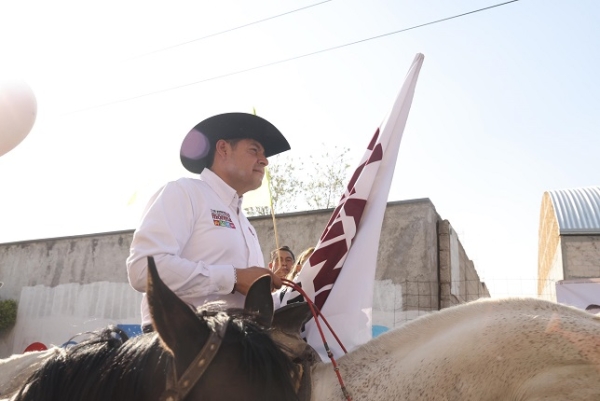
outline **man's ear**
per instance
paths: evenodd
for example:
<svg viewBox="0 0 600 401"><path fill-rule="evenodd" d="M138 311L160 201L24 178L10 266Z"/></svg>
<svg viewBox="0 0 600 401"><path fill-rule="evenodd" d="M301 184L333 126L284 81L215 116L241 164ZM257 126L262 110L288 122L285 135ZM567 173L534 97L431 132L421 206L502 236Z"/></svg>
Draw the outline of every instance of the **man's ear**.
<svg viewBox="0 0 600 401"><path fill-rule="evenodd" d="M228 153L229 149L229 145L230 146L228 142L222 139L221 139L216 142L215 149L215 156L220 155L220 156L224 156Z"/></svg>

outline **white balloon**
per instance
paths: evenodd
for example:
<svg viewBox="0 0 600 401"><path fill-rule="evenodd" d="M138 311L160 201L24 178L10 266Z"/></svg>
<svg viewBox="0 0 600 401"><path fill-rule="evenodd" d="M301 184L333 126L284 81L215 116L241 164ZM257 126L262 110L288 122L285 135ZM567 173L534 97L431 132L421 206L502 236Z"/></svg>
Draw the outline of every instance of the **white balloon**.
<svg viewBox="0 0 600 401"><path fill-rule="evenodd" d="M1 156L13 149L28 135L32 128L36 118L37 112L37 104L35 96L31 88L23 80L0 80L0 156Z"/></svg>

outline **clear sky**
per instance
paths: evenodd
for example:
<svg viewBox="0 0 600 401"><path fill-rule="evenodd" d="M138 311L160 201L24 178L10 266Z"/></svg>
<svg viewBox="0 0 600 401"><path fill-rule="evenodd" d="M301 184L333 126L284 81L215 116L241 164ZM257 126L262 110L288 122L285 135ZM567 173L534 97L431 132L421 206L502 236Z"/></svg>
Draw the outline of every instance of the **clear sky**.
<svg viewBox="0 0 600 401"><path fill-rule="evenodd" d="M429 197L442 218L450 221L480 274L495 295L532 295L536 276L539 215L543 191L598 185L600 130L600 2L593 0L522 0L475 13L470 12L504 2L484 0L394 0L186 1L152 2L110 0L94 4L78 1L25 1L0 3L0 75L21 77L32 87L38 102L38 117L30 134L20 145L0 158L0 243L135 228L146 198L164 182L188 174L180 164L178 153L182 137L199 121L214 114L233 111L252 112L253 108L283 131L294 149L289 153L297 157L335 145L351 148L351 159L359 159L372 134L388 112L416 53L425 55L390 194L390 201ZM433 24L428 23L463 14L467 15Z"/></svg>

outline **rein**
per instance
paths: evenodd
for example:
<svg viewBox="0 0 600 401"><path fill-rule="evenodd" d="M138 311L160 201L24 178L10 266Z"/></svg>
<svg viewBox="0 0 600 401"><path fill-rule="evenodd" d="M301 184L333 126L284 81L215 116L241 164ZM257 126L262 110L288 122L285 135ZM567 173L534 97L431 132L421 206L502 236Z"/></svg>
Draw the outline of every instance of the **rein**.
<svg viewBox="0 0 600 401"><path fill-rule="evenodd" d="M348 352L328 322L319 309L300 286L292 281L284 278L282 280L283 284L299 292L307 302L310 308L326 351L328 356L332 362L333 367L341 387L344 397L349 401L353 401L347 389L341 376L341 374L332 352L329 347L319 321L319 317L325 322L330 332L334 337L344 352L344 354Z"/></svg>
<svg viewBox="0 0 600 401"><path fill-rule="evenodd" d="M181 401L188 395L190 391L205 372L217 353L222 343L229 321L223 322L217 321L215 329L210 335L206 343L196 357L188 367L181 377L178 379L175 365L173 359L170 368L170 375L167 375L165 390L158 401Z"/></svg>

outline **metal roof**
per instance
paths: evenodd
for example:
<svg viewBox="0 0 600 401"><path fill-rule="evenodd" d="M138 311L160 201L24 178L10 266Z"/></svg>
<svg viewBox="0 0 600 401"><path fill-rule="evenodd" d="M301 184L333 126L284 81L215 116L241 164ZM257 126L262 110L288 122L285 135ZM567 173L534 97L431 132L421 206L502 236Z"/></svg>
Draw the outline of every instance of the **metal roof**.
<svg viewBox="0 0 600 401"><path fill-rule="evenodd" d="M600 186L589 187L548 191L554 207L556 218L558 222L560 234L600 234Z"/></svg>

